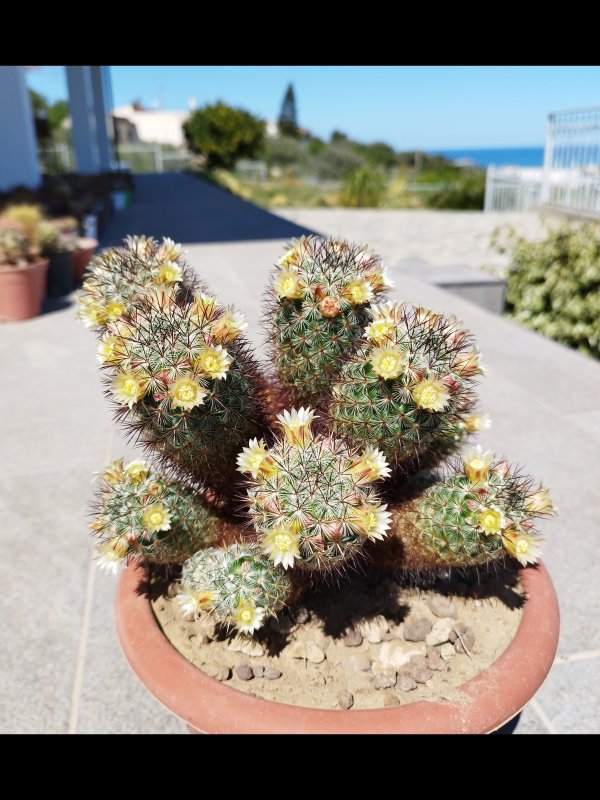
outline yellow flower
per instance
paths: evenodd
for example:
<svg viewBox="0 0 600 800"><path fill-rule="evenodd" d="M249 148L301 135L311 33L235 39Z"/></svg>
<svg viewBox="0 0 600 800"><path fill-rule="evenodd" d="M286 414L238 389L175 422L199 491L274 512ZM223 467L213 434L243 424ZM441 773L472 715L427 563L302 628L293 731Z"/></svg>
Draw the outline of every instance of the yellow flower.
<svg viewBox="0 0 600 800"><path fill-rule="evenodd" d="M271 530L264 535L260 542L261 549L272 559L275 565L281 564L283 568L293 567L295 558L300 558L299 543L299 534L293 528L281 526Z"/></svg>
<svg viewBox="0 0 600 800"><path fill-rule="evenodd" d="M179 605L181 613L184 619L192 620L198 618L203 610L210 608L213 601L213 593L209 590L198 591L190 590L185 593L178 594L176 600Z"/></svg>
<svg viewBox="0 0 600 800"><path fill-rule="evenodd" d="M303 407L298 410L294 409L290 412L287 410L277 416L277 419L284 432L284 434L290 444L295 445L302 445L308 440L312 438L311 424L316 415L313 409Z"/></svg>
<svg viewBox="0 0 600 800"><path fill-rule="evenodd" d="M123 460L121 459L112 461L107 468L102 472L102 476L105 481L110 484L115 484L123 482L125 478L125 474L123 468Z"/></svg>
<svg viewBox="0 0 600 800"><path fill-rule="evenodd" d="M427 324L428 328L433 328L438 320L442 319L442 315L438 314L427 308L423 307L416 308L415 321L416 324Z"/></svg>
<svg viewBox="0 0 600 800"><path fill-rule="evenodd" d="M138 459L130 462L124 467L125 472L133 484L141 484L148 476L150 471L148 463L146 461Z"/></svg>
<svg viewBox="0 0 600 800"><path fill-rule="evenodd" d="M146 508L142 516L142 523L145 528L152 532L156 532L169 530L171 526L171 515L168 509L162 503L154 503Z"/></svg>
<svg viewBox="0 0 600 800"><path fill-rule="evenodd" d="M527 534L511 530L508 530L503 533L502 540L503 544L508 553L519 561L522 566L536 563L541 555L541 537Z"/></svg>
<svg viewBox="0 0 600 800"><path fill-rule="evenodd" d="M125 537L121 537L117 536L112 538L108 543L108 545L117 556L121 559L125 557L129 549L129 544Z"/></svg>
<svg viewBox="0 0 600 800"><path fill-rule="evenodd" d="M467 431L472 432L478 432L489 429L491 427L492 421L488 414L483 415L471 415L465 418L464 423Z"/></svg>
<svg viewBox="0 0 600 800"><path fill-rule="evenodd" d="M371 342L378 345L383 345L387 342L395 342L397 328L395 322L389 318L382 317L373 321L366 327L364 335Z"/></svg>
<svg viewBox="0 0 600 800"><path fill-rule="evenodd" d="M357 277L346 286L344 293L348 298L352 304L357 305L368 303L373 297L373 289L371 283L362 277Z"/></svg>
<svg viewBox="0 0 600 800"><path fill-rule="evenodd" d="M466 475L473 483L486 481L488 477L493 455L491 451L483 452L479 445L464 455L463 459L463 463Z"/></svg>
<svg viewBox="0 0 600 800"><path fill-rule="evenodd" d="M406 362L406 358L404 353L399 346L394 346L375 347L370 354L370 362L375 373L382 378L386 380L391 380L396 378L403 372Z"/></svg>
<svg viewBox="0 0 600 800"><path fill-rule="evenodd" d="M441 411L448 406L449 398L449 393L447 388L441 380L437 379L424 379L410 390L414 401L418 407L434 412Z"/></svg>
<svg viewBox="0 0 600 800"><path fill-rule="evenodd" d="M391 474L391 470L385 458L384 454L375 447L368 445L357 460L351 464L348 471L355 476L357 484L366 484L377 480L383 477L387 477Z"/></svg>
<svg viewBox="0 0 600 800"><path fill-rule="evenodd" d="M477 527L481 529L486 535L501 535L502 529L506 527L507 523L502 513L499 509L491 507L487 508L485 507L478 513L478 523Z"/></svg>
<svg viewBox="0 0 600 800"><path fill-rule="evenodd" d="M108 321L114 321L125 313L126 309L125 305L117 300L113 299L107 303L106 310Z"/></svg>
<svg viewBox="0 0 600 800"><path fill-rule="evenodd" d="M208 393L198 382L197 378L192 373L188 373L174 382L169 387L169 394L172 406L181 408L188 410L200 405L203 403Z"/></svg>
<svg viewBox="0 0 600 800"><path fill-rule="evenodd" d="M296 269L290 268L286 268L279 271L276 275L274 279L273 287L277 296L281 298L294 299L298 299L302 297L303 293L303 286Z"/></svg>
<svg viewBox="0 0 600 800"><path fill-rule="evenodd" d="M387 533L391 523L392 514L386 510L387 504L377 504L365 503L357 508L350 520L352 526L356 528L360 534L371 540L380 540L384 538Z"/></svg>
<svg viewBox="0 0 600 800"><path fill-rule="evenodd" d="M124 354L124 350L122 340L118 337L109 334L105 334L99 344L97 350L97 359L99 363L113 364L121 359Z"/></svg>
<svg viewBox="0 0 600 800"><path fill-rule="evenodd" d="M289 267L292 263L296 261L302 256L302 252L303 248L302 242L296 242L285 254L278 259L278 264L285 268Z"/></svg>
<svg viewBox="0 0 600 800"><path fill-rule="evenodd" d="M157 284L167 286L175 284L181 281L182 277L182 271L178 264L173 261L166 261L161 264L155 276L155 280Z"/></svg>
<svg viewBox="0 0 600 800"><path fill-rule="evenodd" d="M134 404L144 397L148 389L148 379L137 374L131 371L125 372L118 372L114 377L111 383L111 390L113 395L117 401L132 408Z"/></svg>
<svg viewBox="0 0 600 800"><path fill-rule="evenodd" d="M484 369L480 362L481 355L476 349L464 352L459 352L455 358L452 366L452 370L461 377L469 377L474 375L483 373Z"/></svg>
<svg viewBox="0 0 600 800"><path fill-rule="evenodd" d="M214 319L219 309L219 306L215 297L208 295L203 292L195 292L194 299L190 311L190 316L197 318L198 322L203 323L209 322Z"/></svg>
<svg viewBox="0 0 600 800"><path fill-rule="evenodd" d="M215 345L217 346L204 348L193 364L202 374L214 379L224 379L233 360L227 351L220 345Z"/></svg>
<svg viewBox="0 0 600 800"><path fill-rule="evenodd" d="M230 306L225 311L211 326L211 334L217 341L224 342L233 340L239 336L248 326L243 314Z"/></svg>
<svg viewBox="0 0 600 800"><path fill-rule="evenodd" d="M158 261L177 262L182 254L182 248L181 244L177 244L171 239L167 237L163 237L162 243L158 249L157 254Z"/></svg>
<svg viewBox="0 0 600 800"><path fill-rule="evenodd" d="M375 293L376 292L381 292L387 288L393 288L394 284L385 267L381 265L381 267L365 274L365 279L369 281Z"/></svg>
<svg viewBox="0 0 600 800"><path fill-rule="evenodd" d="M247 600L240 600L236 608L234 618L234 622L237 628L243 633L251 634L256 630L260 628L263 622L265 612L263 608L255 606Z"/></svg>
<svg viewBox="0 0 600 800"><path fill-rule="evenodd" d="M526 510L532 514L537 515L550 514L555 510L552 501L549 491L547 489L540 485L537 490L526 497L525 504Z"/></svg>
<svg viewBox="0 0 600 800"><path fill-rule="evenodd" d="M249 446L244 448L241 454L237 458L238 470L246 473L250 473L255 480L259 475L264 476L268 476L274 474L276 470L275 464L269 455L263 439L259 441L256 438L249 441Z"/></svg>
<svg viewBox="0 0 600 800"><path fill-rule="evenodd" d="M108 317L106 309L100 303L92 301L88 298L80 296L79 303L78 316L86 328L96 328L105 325L108 321Z"/></svg>

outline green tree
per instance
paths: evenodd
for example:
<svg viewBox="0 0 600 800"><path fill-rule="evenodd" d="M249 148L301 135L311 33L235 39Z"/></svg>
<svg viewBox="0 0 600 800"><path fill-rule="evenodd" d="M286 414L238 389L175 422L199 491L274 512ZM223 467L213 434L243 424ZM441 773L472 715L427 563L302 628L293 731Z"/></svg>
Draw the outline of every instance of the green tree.
<svg viewBox="0 0 600 800"><path fill-rule="evenodd" d="M287 88L282 103L280 113L278 120L278 126L280 134L295 137L299 136L299 129L297 119L297 112L295 94L293 85L290 83Z"/></svg>
<svg viewBox="0 0 600 800"><path fill-rule="evenodd" d="M208 170L218 167L231 168L241 158L254 158L262 152L265 141L265 122L247 111L229 106L221 101L214 104L210 104L192 113L183 126L185 138L191 150L204 156Z"/></svg>

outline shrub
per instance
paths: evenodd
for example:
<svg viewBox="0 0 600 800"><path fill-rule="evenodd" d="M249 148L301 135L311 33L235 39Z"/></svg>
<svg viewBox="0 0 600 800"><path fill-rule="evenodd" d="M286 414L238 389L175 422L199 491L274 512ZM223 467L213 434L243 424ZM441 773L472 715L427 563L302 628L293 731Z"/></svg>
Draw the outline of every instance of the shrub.
<svg viewBox="0 0 600 800"><path fill-rule="evenodd" d="M512 247L511 262L507 278L507 312L517 320L536 331L596 358L600 358L600 227L592 222L584 225L565 224L553 230L548 230L546 238L530 242L517 236L514 230L507 231L503 244L498 231L494 237L499 251Z"/></svg>
<svg viewBox="0 0 600 800"><path fill-rule="evenodd" d="M352 171L346 176L340 198L341 205L348 207L378 207L385 193L386 183L384 175L378 170L366 165Z"/></svg>
<svg viewBox="0 0 600 800"><path fill-rule="evenodd" d="M461 177L453 184L436 192L432 192L426 196L426 202L429 208L468 210L482 210L484 205L485 187L485 173L477 171L467 173Z"/></svg>
<svg viewBox="0 0 600 800"><path fill-rule="evenodd" d="M222 102L216 102L194 112L184 124L183 128L187 143L191 150L204 156L208 170L217 167L232 168L240 158L254 158L263 150L265 138L265 123L247 111L229 106Z"/></svg>

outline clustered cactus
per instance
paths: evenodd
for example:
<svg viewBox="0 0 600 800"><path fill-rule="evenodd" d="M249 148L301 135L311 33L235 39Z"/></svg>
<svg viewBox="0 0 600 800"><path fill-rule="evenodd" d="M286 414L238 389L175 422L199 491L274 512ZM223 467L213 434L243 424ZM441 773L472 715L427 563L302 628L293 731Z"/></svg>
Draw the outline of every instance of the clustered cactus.
<svg viewBox="0 0 600 800"><path fill-rule="evenodd" d="M80 318L99 333L98 358L118 420L125 423L164 471L154 473L145 461L114 462L103 473L91 529L100 536L100 563L113 569L124 560L141 559L150 564L182 564L180 606L187 618L210 613L217 622L249 635L314 581L380 554L379 562L394 570L431 570L482 565L510 556L523 565L536 562L541 544L533 519L553 512L548 491L478 447L458 456L467 439L490 424L476 409L475 382L485 372L473 337L456 318L398 302L375 302L391 284L379 259L362 246L307 236L293 242L275 268L265 305L275 373L263 376L244 336L245 320L233 307L223 308L185 265L179 244L137 237L99 255L91 264L80 296Z"/></svg>

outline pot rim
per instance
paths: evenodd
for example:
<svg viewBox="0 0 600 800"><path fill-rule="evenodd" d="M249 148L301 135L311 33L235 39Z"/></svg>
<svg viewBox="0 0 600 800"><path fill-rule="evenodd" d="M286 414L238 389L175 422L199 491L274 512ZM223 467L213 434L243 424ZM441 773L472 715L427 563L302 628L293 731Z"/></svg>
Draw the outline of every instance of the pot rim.
<svg viewBox="0 0 600 800"><path fill-rule="evenodd" d="M123 652L131 668L148 691L166 708L196 730L211 733L261 734L280 733L486 733L497 729L515 716L537 692L552 667L558 644L559 610L555 591L546 567L541 563L519 570L526 597L522 618L514 638L504 652L488 668L453 691L454 697L438 701L422 700L383 709L333 710L295 706L254 697L211 678L185 658L169 641L160 628L145 594L138 589L148 576L145 566L132 565L122 571L117 589L115 610L117 631Z"/></svg>
<svg viewBox="0 0 600 800"><path fill-rule="evenodd" d="M4 264L0 264L0 275L5 274L20 273L37 270L48 266L49 261L47 257L43 257L35 260L36 261L31 261L21 266Z"/></svg>

